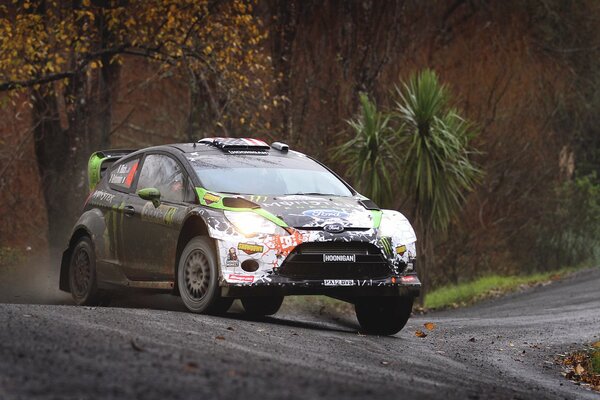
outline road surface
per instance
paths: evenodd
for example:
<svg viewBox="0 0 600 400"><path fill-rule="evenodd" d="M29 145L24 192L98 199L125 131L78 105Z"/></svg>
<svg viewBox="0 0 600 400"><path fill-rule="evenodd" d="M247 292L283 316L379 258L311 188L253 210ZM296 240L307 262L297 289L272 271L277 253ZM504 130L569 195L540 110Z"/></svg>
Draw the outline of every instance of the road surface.
<svg viewBox="0 0 600 400"><path fill-rule="evenodd" d="M70 306L64 298L56 304L0 304L0 399L186 399L357 398L380 399L403 398L483 399L498 398L599 399L600 395L564 379L554 361L557 354L572 350L583 344L599 340L600 328L600 269L583 271L562 281L481 303L472 307L412 317L403 331L391 338L359 335L355 317L311 310L301 312L286 307L274 317L260 321L244 319L243 315L234 312L223 318L187 313L174 296L154 296L117 303L117 307L95 308ZM429 333L423 326L427 322L435 322L436 328ZM424 339L414 335L418 328L429 334Z"/></svg>

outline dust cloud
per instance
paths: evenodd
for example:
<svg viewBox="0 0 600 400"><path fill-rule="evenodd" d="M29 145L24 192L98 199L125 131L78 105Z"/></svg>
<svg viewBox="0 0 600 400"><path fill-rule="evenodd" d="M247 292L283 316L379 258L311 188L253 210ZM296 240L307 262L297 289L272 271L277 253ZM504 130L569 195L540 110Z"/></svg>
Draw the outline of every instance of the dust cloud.
<svg viewBox="0 0 600 400"><path fill-rule="evenodd" d="M61 292L58 288L60 265L60 261L58 258L40 254L41 255L28 255L25 261L16 265L6 265L0 266L0 302L5 303L40 304L72 304L71 298L68 293Z"/></svg>

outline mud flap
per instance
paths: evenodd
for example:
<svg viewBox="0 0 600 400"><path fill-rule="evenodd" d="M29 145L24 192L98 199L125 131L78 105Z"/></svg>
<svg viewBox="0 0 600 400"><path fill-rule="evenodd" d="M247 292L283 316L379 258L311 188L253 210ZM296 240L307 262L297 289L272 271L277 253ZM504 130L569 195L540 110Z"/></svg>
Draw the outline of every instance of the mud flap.
<svg viewBox="0 0 600 400"><path fill-rule="evenodd" d="M69 275L69 267L71 255L71 248L69 247L63 252L61 261L61 265L59 281L59 289L66 292L70 292Z"/></svg>

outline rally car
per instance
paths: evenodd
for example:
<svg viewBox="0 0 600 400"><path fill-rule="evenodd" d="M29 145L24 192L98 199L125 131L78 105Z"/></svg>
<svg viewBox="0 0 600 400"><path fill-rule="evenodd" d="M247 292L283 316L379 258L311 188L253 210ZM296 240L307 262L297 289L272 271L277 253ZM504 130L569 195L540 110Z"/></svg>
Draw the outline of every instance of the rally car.
<svg viewBox="0 0 600 400"><path fill-rule="evenodd" d="M271 144L252 138L206 138L194 143L173 144L142 149L98 151L90 157L88 168L90 194L62 257L59 288L69 292L78 305L94 305L104 301L111 290L120 287L166 290L179 295L189 311L201 313L225 313L235 299L240 299L247 313L262 316L276 313L287 295L325 295L353 303L363 332L392 335L402 329L410 315L414 297L418 295L421 284L416 273L416 236L408 220L397 211L380 209L374 202L361 195L321 163L278 142Z"/></svg>

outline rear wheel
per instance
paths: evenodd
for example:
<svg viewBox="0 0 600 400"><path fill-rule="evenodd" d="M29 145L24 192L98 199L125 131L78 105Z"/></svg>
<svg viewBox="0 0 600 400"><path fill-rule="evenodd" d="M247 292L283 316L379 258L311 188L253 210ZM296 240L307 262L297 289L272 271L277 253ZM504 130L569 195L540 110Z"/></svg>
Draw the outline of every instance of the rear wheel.
<svg viewBox="0 0 600 400"><path fill-rule="evenodd" d="M182 252L179 263L177 276L179 291L184 304L190 311L198 313L223 313L227 311L233 302L233 299L221 297L219 287L219 271L216 259L216 253L210 238L202 236L198 236L190 240Z"/></svg>
<svg viewBox="0 0 600 400"><path fill-rule="evenodd" d="M76 305L96 306L103 303L103 297L99 291L97 286L96 265L95 253L90 239L84 236L78 240L72 251L69 269L69 284L71 293Z"/></svg>
<svg viewBox="0 0 600 400"><path fill-rule="evenodd" d="M246 297L241 299L242 304L245 310L249 315L258 316L263 316L272 315L276 313L280 308L285 297L281 296L257 297Z"/></svg>
<svg viewBox="0 0 600 400"><path fill-rule="evenodd" d="M392 335L398 333L406 324L411 314L414 297L394 296L396 297L370 297L358 298L355 303L355 310L357 318L361 327L365 333L380 335Z"/></svg>

